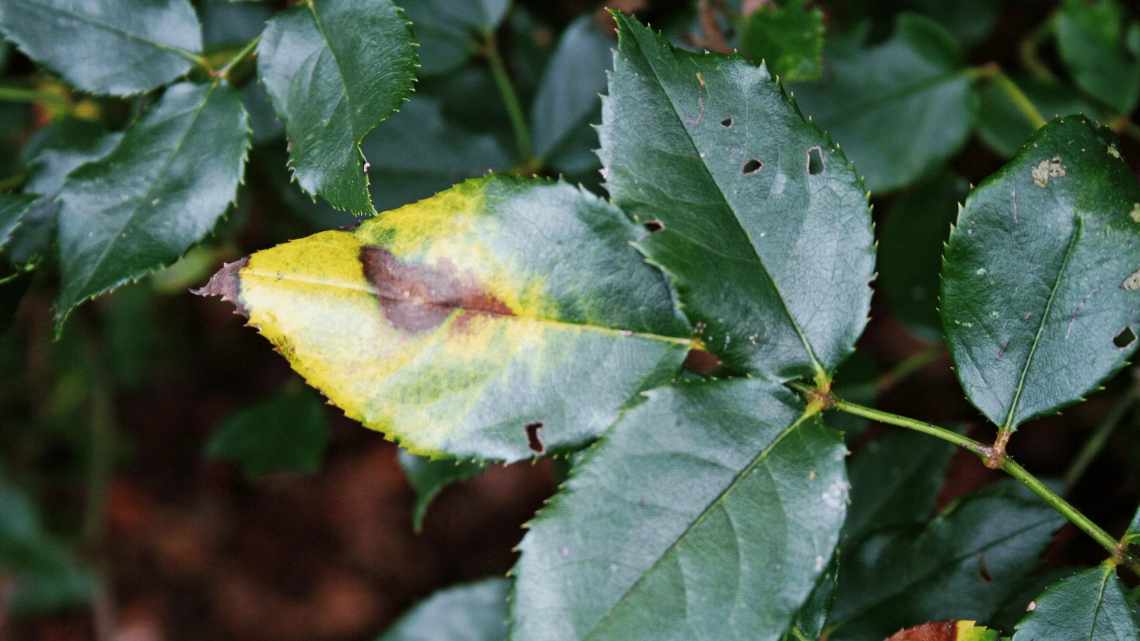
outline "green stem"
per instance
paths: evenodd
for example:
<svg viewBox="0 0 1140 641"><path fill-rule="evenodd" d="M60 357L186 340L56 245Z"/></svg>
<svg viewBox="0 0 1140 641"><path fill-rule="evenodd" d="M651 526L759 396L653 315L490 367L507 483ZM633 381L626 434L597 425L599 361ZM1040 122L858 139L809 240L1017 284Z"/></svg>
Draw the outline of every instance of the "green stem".
<svg viewBox="0 0 1140 641"><path fill-rule="evenodd" d="M1124 396L1109 412L1088 440L1064 475L1064 484L1066 495L1074 487L1106 445L1110 437L1134 403L1140 400L1140 388L1136 388Z"/></svg>
<svg viewBox="0 0 1140 641"><path fill-rule="evenodd" d="M859 397L882 394L924 367L940 358L944 350L942 344L934 344L921 351L911 355L901 361L877 379L845 390L845 394L854 397Z"/></svg>
<svg viewBox="0 0 1140 641"><path fill-rule="evenodd" d="M1002 458L1000 469L1019 481L1077 527L1083 531L1109 552L1114 562L1124 564L1140 576L1140 562L1124 554L1119 542L1108 534L1072 505L1013 460L1007 456ZM906 428L933 436L967 450L985 460L991 455L991 448L975 440L948 429L903 416L863 406L832 397L829 404L833 409L890 425ZM814 389L800 384L792 384L794 388L808 396L809 402L819 394Z"/></svg>
<svg viewBox="0 0 1140 641"><path fill-rule="evenodd" d="M491 71L510 119L520 159L524 165L533 163L530 132L520 103L498 48L496 38L491 33L487 38L484 49Z"/></svg>
<svg viewBox="0 0 1140 641"><path fill-rule="evenodd" d="M5 102L17 102L34 103L39 102L48 103L61 108L70 108L70 102L66 97L51 93L43 92L35 90L12 87L0 87L0 101Z"/></svg>
<svg viewBox="0 0 1140 641"><path fill-rule="evenodd" d="M1046 124L1046 120L1028 97L1002 70L996 63L988 63L988 64L970 69L970 75L975 78L990 80L996 84L1008 97L1031 124L1036 128L1040 128Z"/></svg>
<svg viewBox="0 0 1140 641"><path fill-rule="evenodd" d="M229 73L248 56L255 50L260 40L261 36L260 34L248 42L220 69L214 73L215 76L228 80Z"/></svg>

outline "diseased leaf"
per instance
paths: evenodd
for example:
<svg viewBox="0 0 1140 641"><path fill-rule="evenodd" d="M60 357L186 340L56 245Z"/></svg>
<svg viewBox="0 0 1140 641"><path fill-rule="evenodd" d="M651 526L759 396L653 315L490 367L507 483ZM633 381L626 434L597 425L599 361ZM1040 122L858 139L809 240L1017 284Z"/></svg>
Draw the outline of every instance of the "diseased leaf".
<svg viewBox="0 0 1140 641"><path fill-rule="evenodd" d="M403 106L399 112L369 135L363 145L364 153L370 160L373 199L378 209L391 209L429 196L467 178L483 175L492 170L505 170L511 166L511 156L493 135L471 132L445 118L440 100L432 97L416 96Z"/></svg>
<svg viewBox="0 0 1140 641"><path fill-rule="evenodd" d="M284 125L290 145L291 165L297 181L308 194L321 196L335 207L361 215L374 213L369 193L366 163L359 146L366 134L397 110L412 92L417 58L409 22L392 0L313 0L274 16L268 23L258 47L258 72Z"/></svg>
<svg viewBox="0 0 1140 641"><path fill-rule="evenodd" d="M781 639L834 552L845 512L848 486L843 467L845 449L837 434L801 412L802 403L780 385L753 378L676 385L649 391L646 400L626 413L574 470L564 489L534 518L522 543L512 607L512 639L519 641L630 641L697 638L757 641Z"/></svg>
<svg viewBox="0 0 1140 641"><path fill-rule="evenodd" d="M815 80L820 78L824 43L823 13L818 7L808 8L805 0L788 0L779 4L766 3L743 20L741 42L741 49L746 56L757 62L764 61L770 71L785 81L800 81Z"/></svg>
<svg viewBox="0 0 1140 641"><path fill-rule="evenodd" d="M224 420L211 437L205 452L210 458L234 461L240 465L246 475L252 478L280 472L311 474L319 471L328 441L328 428L321 402L309 391L285 391L269 399L238 411Z"/></svg>
<svg viewBox="0 0 1140 641"><path fill-rule="evenodd" d="M605 90L607 69L611 66L613 41L603 34L593 16L585 15L572 22L563 33L555 50L543 73L531 110L534 151L536 157L542 159L550 158L575 139L577 132L596 122L599 112L598 96Z"/></svg>
<svg viewBox="0 0 1140 641"><path fill-rule="evenodd" d="M729 369L785 379L832 371L848 353L866 323L874 258L867 197L849 162L817 129L805 121L768 73L739 59L680 51L634 20L618 14L619 44L599 132L606 187L615 202L637 221L655 230L637 246L669 275L691 320L695 322L705 344Z"/></svg>
<svg viewBox="0 0 1140 641"><path fill-rule="evenodd" d="M1140 58L1126 47L1124 9L1117 0L1065 0L1056 17L1055 32L1059 53L1077 85L1086 92L1122 113L1128 113L1134 109L1140 96Z"/></svg>
<svg viewBox="0 0 1140 641"><path fill-rule="evenodd" d="M423 75L437 75L452 71L464 64L481 46L483 38L495 31L510 7L510 0L466 0L459 2L452 0L398 0L398 4L404 9L412 21L417 42L421 44L420 56Z"/></svg>
<svg viewBox="0 0 1140 641"><path fill-rule="evenodd" d="M431 198L375 217L352 231L328 231L266 250L222 269L201 292L233 300L302 375L350 416L394 439L414 453L512 461L587 443L608 427L625 404L640 391L672 379L693 343L660 273L644 263L630 244L643 232L602 200L567 185L505 177L488 177L463 183Z"/></svg>
<svg viewBox="0 0 1140 641"><path fill-rule="evenodd" d="M1119 337L1126 328L1140 329L1140 188L1108 132L1097 129L1083 116L1056 120L1041 129L1010 162L980 185L967 199L945 251L941 297L942 318L959 380L971 401L995 424L1012 430L1028 420L1078 401L1120 367L1136 349L1136 341L1124 345Z"/></svg>
<svg viewBox="0 0 1140 641"><path fill-rule="evenodd" d="M376 641L502 641L507 633L507 603L509 582L503 579L493 578L450 588L437 592L404 615L386 632Z"/></svg>
<svg viewBox="0 0 1140 641"><path fill-rule="evenodd" d="M906 626L956 617L988 621L1017 586L1017 578L1030 570L1064 519L1014 481L1003 481L958 501L924 526L905 527L876 532L845 554L840 584L829 628L835 627L829 638L835 641L878 641Z"/></svg>
<svg viewBox="0 0 1140 641"><path fill-rule="evenodd" d="M952 445L925 435L899 431L886 434L871 441L852 458L849 464L849 474L852 485L851 504L845 526L845 541L857 542L873 531L925 522L933 510L955 449Z"/></svg>
<svg viewBox="0 0 1140 641"><path fill-rule="evenodd" d="M988 82L980 92L981 100L977 124L979 137L997 153L1006 157L1012 156L1033 133L1036 128L1010 99L1009 94L996 83ZM1051 119L1057 117L1082 114L1095 119L1101 116L1103 109L1094 106L1075 89L1059 82L1049 82L1028 75L1012 77L1012 81L1025 93L1044 118Z"/></svg>
<svg viewBox="0 0 1140 641"><path fill-rule="evenodd" d="M192 5L186 0L4 0L0 5L0 30L28 56L58 73L71 85L94 94L127 95L148 91L165 84L187 73L193 66L193 54L202 50L201 27Z"/></svg>
<svg viewBox="0 0 1140 641"><path fill-rule="evenodd" d="M1128 600L1127 589L1116 575L1115 568L1108 562L1097 567L1085 570L1052 587L1035 600L1035 606L1017 626L1013 641L1070 641L1076 639L1102 641L1140 641L1140 609Z"/></svg>
<svg viewBox="0 0 1140 641"><path fill-rule="evenodd" d="M998 641L998 632L979 626L973 621L959 620L924 624L900 631L889 637L886 641Z"/></svg>
<svg viewBox="0 0 1140 641"><path fill-rule="evenodd" d="M398 460L408 482L416 494L413 510L413 528L418 532L422 529L423 521L429 506L436 496L448 485L474 477L483 470L483 466L475 462L447 460L433 460L400 450Z"/></svg>
<svg viewBox="0 0 1140 641"><path fill-rule="evenodd" d="M929 341L942 341L943 333L938 308L942 249L957 216L958 206L970 190L967 181L951 174L942 174L918 185L894 199L881 228L879 251L880 274L878 285L894 316L901 321L917 336Z"/></svg>
<svg viewBox="0 0 1140 641"><path fill-rule="evenodd" d="M829 52L822 82L796 85L793 92L801 107L841 145L873 191L886 192L901 188L936 170L965 143L971 130L977 102L958 42L935 22L918 15L900 14L892 37L884 42L845 53Z"/></svg>
<svg viewBox="0 0 1140 641"><path fill-rule="evenodd" d="M59 216L59 251L63 283L56 306L57 334L70 312L81 303L172 263L210 232L235 197L249 147L247 118L237 92L224 84L199 85L184 83L170 87L159 102L126 132L120 143L107 155L68 174L60 195L62 206Z"/></svg>

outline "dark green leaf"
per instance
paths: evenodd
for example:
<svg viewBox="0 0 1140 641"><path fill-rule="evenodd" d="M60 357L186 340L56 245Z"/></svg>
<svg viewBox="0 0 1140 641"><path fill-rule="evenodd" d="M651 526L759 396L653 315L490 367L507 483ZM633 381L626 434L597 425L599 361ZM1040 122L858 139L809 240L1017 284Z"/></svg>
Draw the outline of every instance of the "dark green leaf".
<svg viewBox="0 0 1140 641"><path fill-rule="evenodd" d="M397 110L412 92L417 61L410 25L400 9L390 0L314 0L276 15L267 25L258 48L258 72L285 127L290 145L291 166L298 182L307 193L324 197L332 206L358 214L374 213L369 193L366 162L359 145L367 133Z"/></svg>
<svg viewBox="0 0 1140 641"><path fill-rule="evenodd" d="M1140 62L1135 53L1126 50L1124 9L1117 0L1065 0L1056 18L1055 31L1059 53L1078 86L1091 95L1122 113L1128 113L1134 109L1140 96Z"/></svg>
<svg viewBox="0 0 1140 641"><path fill-rule="evenodd" d="M4 250L29 211L37 200L36 196L28 194L20 194L0 193L0 253Z"/></svg>
<svg viewBox="0 0 1140 641"><path fill-rule="evenodd" d="M286 207L285 212L304 222L308 228L315 231L341 228L358 224L360 219L350 213L335 210L324 201L307 196L293 180L287 165L288 156L283 143L279 145L267 145L254 150L252 166Z"/></svg>
<svg viewBox="0 0 1140 641"><path fill-rule="evenodd" d="M805 0L788 0L779 4L767 2L743 20L741 46L744 55L757 62L764 61L770 71L785 81L798 81L815 80L820 77L824 42L823 12L818 8L808 8Z"/></svg>
<svg viewBox="0 0 1140 641"><path fill-rule="evenodd" d="M637 244L650 260L667 271L705 344L731 368L784 379L833 370L851 350L866 321L874 259L867 197L848 160L813 126L805 122L769 73L740 59L677 50L635 20L619 15L619 48L603 109L600 155L612 200L639 222L660 229Z"/></svg>
<svg viewBox="0 0 1140 641"><path fill-rule="evenodd" d="M967 47L972 47L980 43L989 36L1004 8L1005 2L1001 0L955 0L951 2L944 0L911 0L906 6L936 21L952 34Z"/></svg>
<svg viewBox="0 0 1140 641"><path fill-rule="evenodd" d="M1017 579L1030 570L1064 519L1014 481L1005 481L962 499L924 526L913 526L877 532L846 553L833 615L828 627L837 626L829 638L835 641L880 641L898 629L925 622L959 618L987 621L1017 587Z"/></svg>
<svg viewBox="0 0 1140 641"><path fill-rule="evenodd" d="M1140 508L1138 508L1125 535L1125 540L1130 544L1140 543Z"/></svg>
<svg viewBox="0 0 1140 641"><path fill-rule="evenodd" d="M61 193L62 209L59 215L59 246L63 285L56 303L57 332L72 309L84 301L135 280L156 269L170 264L210 232L236 195L248 148L248 120L236 91L224 85L198 85L184 83L170 87L160 101L128 130L111 154L69 173Z"/></svg>
<svg viewBox="0 0 1140 641"><path fill-rule="evenodd" d="M501 641L507 635L507 603L509 584L505 579L495 578L442 590L416 606L399 620L384 634L376 641Z"/></svg>
<svg viewBox="0 0 1140 641"><path fill-rule="evenodd" d="M1077 570L1071 567L1045 567L1023 577L1017 581L1017 588L1004 602L999 610L987 622L998 629L1013 630L1018 622L1024 618L1031 605L1036 606L1035 600L1041 593L1054 584L1075 574Z"/></svg>
<svg viewBox="0 0 1140 641"><path fill-rule="evenodd" d="M1013 641L1071 641L1079 639L1101 641L1140 641L1140 609L1128 600L1127 589L1116 575L1115 567L1108 562L1075 575L1052 587L1036 599L1034 608L1017 626Z"/></svg>
<svg viewBox="0 0 1140 641"><path fill-rule="evenodd" d="M978 134L985 143L1002 156L1011 157L1018 149L1032 135L1036 128L1017 107L1006 92L996 82L988 82L981 91L981 107L978 113ZM1044 81L1028 76L1015 76L1012 80L1028 97L1043 117L1047 119L1063 116L1083 114L1095 119L1101 116L1102 110L1092 105L1073 88L1057 82Z"/></svg>
<svg viewBox="0 0 1140 641"><path fill-rule="evenodd" d="M453 483L470 478L482 472L483 466L475 462L448 460L434 460L412 454L400 449L398 460L408 482L416 494L413 510L413 527L418 533L422 528L423 520L430 504L443 488Z"/></svg>
<svg viewBox="0 0 1140 641"><path fill-rule="evenodd" d="M971 131L976 102L960 48L951 35L934 22L918 15L899 15L893 36L885 42L842 54L829 51L823 81L798 85L793 90L804 112L832 134L864 176L873 191L891 191L910 184L938 168L965 143Z"/></svg>
<svg viewBox="0 0 1140 641"><path fill-rule="evenodd" d="M236 2L232 0L204 0L200 5L203 38L206 49L213 50L228 47L240 47L263 31L266 21L272 16L273 10L265 4L257 2Z"/></svg>
<svg viewBox="0 0 1140 641"><path fill-rule="evenodd" d="M943 322L959 379L971 401L994 423L1008 429L1080 399L1123 365L1137 342L1117 345L1125 328L1140 329L1140 186L1116 149L1112 137L1082 117L1070 117L1049 123L1004 167L981 184L967 199L945 251L941 298Z"/></svg>
<svg viewBox="0 0 1140 641"><path fill-rule="evenodd" d="M833 606L839 578L841 550L837 548L823 573L818 579L813 591L796 616L791 628L785 636L783 641L799 641L803 639L818 639L823 637L825 626Z"/></svg>
<svg viewBox="0 0 1140 641"><path fill-rule="evenodd" d="M509 9L510 0L466 0L459 2L452 0L397 0L412 21L416 39L421 45L420 56L423 75L437 75L452 71L467 61L479 48L484 38L495 31Z"/></svg>
<svg viewBox="0 0 1140 641"><path fill-rule="evenodd" d="M193 52L202 51L201 30L197 16L188 0L99 0L95 2L75 2L71 0L6 0L0 4L0 30L30 57L55 71L75 87L96 94L127 95L151 90L184 75L193 67Z"/></svg>
<svg viewBox="0 0 1140 641"><path fill-rule="evenodd" d="M575 133L590 124L590 120L598 118L599 110L598 96L605 90L606 73L612 62L611 48L614 42L601 31L593 16L587 15L577 19L566 28L543 74L531 111L535 155L539 158L548 158L573 138Z"/></svg>
<svg viewBox="0 0 1140 641"><path fill-rule="evenodd" d="M471 132L446 119L438 99L425 96L416 96L403 106L399 112L369 135L363 144L364 153L370 160L373 197L378 210L392 209L429 196L465 179L485 175L488 171L507 169L511 163L510 155L493 136Z"/></svg>
<svg viewBox="0 0 1140 641"><path fill-rule="evenodd" d="M738 379L677 385L648 392L646 401L627 412L574 470L566 486L533 520L523 541L512 608L512 639L519 641L629 641L696 638L759 641L781 639L833 554L845 512L848 486L843 467L845 449L839 437L816 418L800 417L802 403L780 385L759 380Z"/></svg>
<svg viewBox="0 0 1140 641"><path fill-rule="evenodd" d="M942 341L942 328L937 306L942 249L957 215L959 203L967 196L969 186L966 180L951 174L942 174L907 191L892 202L881 231L879 251L880 261L880 291L884 294L893 314L918 336L929 341Z"/></svg>
<svg viewBox="0 0 1140 641"><path fill-rule="evenodd" d="M226 419L215 431L205 449L209 458L233 461L239 464L247 476L252 478L280 472L311 474L319 470L328 443L328 428L322 403L311 391L282 391L272 398L239 411Z"/></svg>
<svg viewBox="0 0 1140 641"><path fill-rule="evenodd" d="M849 474L852 486L851 505L845 527L846 540L857 542L873 531L925 522L933 510L955 448L951 445L923 434L900 431L886 434L871 441L854 456L849 465Z"/></svg>
<svg viewBox="0 0 1140 641"><path fill-rule="evenodd" d="M276 115L271 101L264 87L259 82L251 82L240 89L244 107L249 115L253 141L254 145L262 145L277 140L284 135L284 126Z"/></svg>

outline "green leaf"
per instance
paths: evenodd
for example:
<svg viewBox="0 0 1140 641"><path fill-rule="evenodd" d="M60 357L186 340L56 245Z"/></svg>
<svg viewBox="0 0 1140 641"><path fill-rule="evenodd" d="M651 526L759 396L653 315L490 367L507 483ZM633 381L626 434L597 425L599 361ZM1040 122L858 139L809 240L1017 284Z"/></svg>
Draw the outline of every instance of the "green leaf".
<svg viewBox="0 0 1140 641"><path fill-rule="evenodd" d="M801 411L802 403L781 385L756 379L739 379L674 385L650 391L645 401L627 412L574 469L567 484L533 520L523 541L512 605L512 639L531 641L629 641L696 638L759 641L780 639L815 586L835 548L846 509L847 485L843 464L845 449L838 435Z"/></svg>
<svg viewBox="0 0 1140 641"><path fill-rule="evenodd" d="M447 460L433 460L400 450L398 460L408 482L416 494L413 510L413 528L418 532L422 530L423 521L429 506L436 496L448 485L474 477L483 470L483 466L475 462Z"/></svg>
<svg viewBox="0 0 1140 641"><path fill-rule="evenodd" d="M631 217L657 231L638 243L639 248L668 274L707 348L731 369L785 379L833 370L848 354L866 322L874 257L867 197L849 162L815 127L807 123L765 69L754 67L741 59L691 53L674 48L634 19L618 14L619 46L603 110L600 153L610 195Z"/></svg>
<svg viewBox="0 0 1140 641"><path fill-rule="evenodd" d="M844 533L847 541L858 542L873 531L925 522L933 510L955 450L954 446L925 435L900 431L886 434L871 441L852 458L849 465L849 474L852 486L850 507Z"/></svg>
<svg viewBox="0 0 1140 641"><path fill-rule="evenodd" d="M611 425L619 410L640 391L672 379L692 345L689 326L675 308L661 273L644 263L630 244L643 232L601 199L562 183L494 176L465 182L431 198L369 219L353 231L328 231L262 251L222 269L201 292L236 301L254 326L289 359L293 367L351 417L383 432L417 454L512 460L585 444Z"/></svg>
<svg viewBox="0 0 1140 641"><path fill-rule="evenodd" d="M988 82L980 92L981 100L977 124L979 137L997 153L1005 157L1011 157L1034 132L1036 128L1018 108L1007 93L995 82ZM1057 82L1044 81L1028 75L1012 77L1013 81L1026 95L1045 119L1082 114L1094 119L1101 118L1103 110L1089 103L1076 89Z"/></svg>
<svg viewBox="0 0 1140 641"><path fill-rule="evenodd" d="M507 602L509 583L505 579L494 578L439 591L404 615L384 634L376 641L501 641L507 635Z"/></svg>
<svg viewBox="0 0 1140 641"><path fill-rule="evenodd" d="M28 56L59 74L70 84L85 91L96 94L127 95L148 91L165 84L185 74L193 67L194 53L202 50L201 27L193 8L187 0L100 0L96 2L75 2L71 0L5 0L0 6L0 30Z"/></svg>
<svg viewBox="0 0 1140 641"><path fill-rule="evenodd" d="M957 0L953 2L942 0L911 0L906 6L934 20L955 36L966 48L971 48L983 42L989 36L1005 8L1004 0Z"/></svg>
<svg viewBox="0 0 1140 641"><path fill-rule="evenodd" d="M837 548L823 573L818 579L812 593L797 614L791 627L784 637L784 641L798 641L802 639L818 639L823 637L826 623L830 615L838 585L839 574L841 565L840 561L841 551Z"/></svg>
<svg viewBox="0 0 1140 641"><path fill-rule="evenodd" d="M421 44L420 57L423 75L439 75L455 70L469 60L481 48L483 39L496 31L510 7L510 0L465 0L459 3L452 0L398 0L398 4L405 10L412 22L416 40Z"/></svg>
<svg viewBox="0 0 1140 641"><path fill-rule="evenodd" d="M494 136L474 133L445 118L440 100L432 97L416 95L401 110L367 137L362 148L369 159L373 197L378 209L391 209L429 196L467 178L483 175L492 170L505 170L511 166L511 155Z"/></svg>
<svg viewBox="0 0 1140 641"><path fill-rule="evenodd" d="M977 103L958 43L939 24L918 15L903 14L898 17L893 36L885 42L841 54L829 51L823 81L795 86L793 91L803 111L834 136L861 172L872 190L885 193L908 185L941 166L968 140Z"/></svg>
<svg viewBox="0 0 1140 641"><path fill-rule="evenodd" d="M1015 430L1023 422L1079 400L1125 363L1137 344L1122 344L1125 328L1140 329L1140 187L1114 145L1112 136L1080 116L1056 120L1042 128L1010 162L980 185L967 199L945 250L941 298L943 322L959 380L971 401L996 425Z"/></svg>
<svg viewBox="0 0 1140 641"><path fill-rule="evenodd" d="M56 307L57 334L70 312L82 302L139 278L156 269L171 264L211 231L236 196L248 149L248 120L237 92L224 84L199 85L184 83L170 87L159 102L126 132L120 143L107 156L70 172L60 194L59 239L62 285Z"/></svg>
<svg viewBox="0 0 1140 641"><path fill-rule="evenodd" d="M1140 509L1139 507L1132 520L1130 525L1124 536L1124 540L1129 544L1135 544L1140 543Z"/></svg>
<svg viewBox="0 0 1140 641"><path fill-rule="evenodd" d="M970 190L967 181L951 174L941 174L902 194L892 203L881 229L879 250L880 264L880 289L896 318L901 321L917 336L929 341L942 341L943 333L937 305L939 293L942 249L957 216L958 206Z"/></svg>
<svg viewBox="0 0 1140 641"><path fill-rule="evenodd" d="M272 16L273 10L265 4L257 2L236 2L232 0L203 0L200 4L200 11L203 39L207 50L216 50L228 47L240 47L261 33L267 20Z"/></svg>
<svg viewBox="0 0 1140 641"><path fill-rule="evenodd" d="M20 194L0 193L0 251L4 250L9 243L28 212L37 200L36 196L28 194Z"/></svg>
<svg viewBox="0 0 1140 641"><path fill-rule="evenodd" d="M1117 0L1065 0L1056 18L1055 33L1060 56L1080 88L1123 114L1133 111L1140 97L1140 61L1133 52L1129 52L1125 45L1125 23L1124 10Z"/></svg>
<svg viewBox="0 0 1140 641"><path fill-rule="evenodd" d="M321 401L308 390L282 392L271 398L241 410L226 418L212 435L206 447L206 455L212 459L229 460L239 464L247 476L252 478L280 472L312 474L320 469L328 441L328 428Z"/></svg>
<svg viewBox="0 0 1140 641"><path fill-rule="evenodd" d="M1035 600L1036 606L1017 626L1013 641L1070 641L1076 639L1086 639L1098 641L1140 641L1140 609L1128 600L1127 589L1116 575L1115 567L1108 562L1075 575L1052 587Z"/></svg>
<svg viewBox="0 0 1140 641"><path fill-rule="evenodd" d="M926 525L897 528L874 533L844 555L844 565L830 627L836 627L829 638L838 641L879 641L898 629L923 622L960 618L988 621L1017 585L1016 579L1032 567L1064 519L1014 481L1004 481L959 500Z"/></svg>
<svg viewBox="0 0 1140 641"><path fill-rule="evenodd" d="M297 181L307 193L324 197L332 206L358 214L374 214L369 193L366 162L359 145L367 133L397 110L412 92L417 61L410 25L400 9L390 0L314 0L276 15L267 25L258 48L258 72L285 127L290 144L291 165Z"/></svg>
<svg viewBox="0 0 1140 641"><path fill-rule="evenodd" d="M764 61L770 71L785 81L799 81L816 80L821 76L824 39L823 12L818 8L807 8L805 0L788 0L779 4L766 3L744 19L741 40L741 49L745 55L756 62Z"/></svg>
<svg viewBox="0 0 1140 641"><path fill-rule="evenodd" d="M576 133L588 125L599 114L598 97L606 88L606 73L612 62L611 48L613 43L599 28L592 15L584 15L572 22L563 33L541 79L531 110L534 151L537 158L550 158L569 142L574 141Z"/></svg>

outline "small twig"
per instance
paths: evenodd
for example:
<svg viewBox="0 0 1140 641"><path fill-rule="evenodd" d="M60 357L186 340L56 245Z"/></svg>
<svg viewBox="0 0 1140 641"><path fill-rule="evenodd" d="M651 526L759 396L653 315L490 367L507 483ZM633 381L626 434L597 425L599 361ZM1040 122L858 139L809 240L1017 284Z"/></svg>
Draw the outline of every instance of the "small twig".
<svg viewBox="0 0 1140 641"><path fill-rule="evenodd" d="M532 154L531 137L524 113L498 48L497 41L494 34L488 34L483 49L484 55L488 61L492 73L511 123L521 163L526 164L533 162Z"/></svg>
<svg viewBox="0 0 1140 641"><path fill-rule="evenodd" d="M986 79L995 83L1011 100L1018 109L1035 128L1039 128L1045 125L1047 121L1026 94L1008 77L997 63L992 62L978 67L971 68L969 72L972 77L980 79Z"/></svg>

